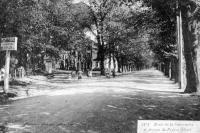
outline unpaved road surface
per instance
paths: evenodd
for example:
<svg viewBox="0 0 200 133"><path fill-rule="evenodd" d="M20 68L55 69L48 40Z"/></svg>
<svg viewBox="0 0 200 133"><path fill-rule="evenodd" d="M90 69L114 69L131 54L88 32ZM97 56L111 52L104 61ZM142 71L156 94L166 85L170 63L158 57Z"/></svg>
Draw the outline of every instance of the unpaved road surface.
<svg viewBox="0 0 200 133"><path fill-rule="evenodd" d="M104 78L74 81L68 82L63 79L53 79L46 81L38 81L29 86L31 93L39 91L41 93L37 96L16 100L4 105L0 105L0 132L25 133L136 133L138 120L200 120L200 98L197 96L193 96L181 93L183 90L179 90L177 85L170 81L159 72L155 70L151 69L137 72L127 75L123 75L115 78L107 79Z"/></svg>

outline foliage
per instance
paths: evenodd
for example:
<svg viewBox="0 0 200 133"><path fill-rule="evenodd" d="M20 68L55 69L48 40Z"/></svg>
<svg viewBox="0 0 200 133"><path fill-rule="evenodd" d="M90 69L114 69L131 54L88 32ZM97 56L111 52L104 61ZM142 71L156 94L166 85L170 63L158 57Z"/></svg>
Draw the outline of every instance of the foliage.
<svg viewBox="0 0 200 133"><path fill-rule="evenodd" d="M112 54L116 57L120 65L124 66L133 65L140 67L151 65L153 58L157 59L162 63L168 62L172 57L177 59L176 32L176 18L177 12L176 5L176 1L170 0L119 0L91 0L86 4L82 2L74 4L71 0L46 0L42 1L38 0L22 0L12 1L0 0L0 37L17 36L19 39L17 52L12 52L13 56L17 56L20 65L27 67L27 64L34 69L40 65L45 55L58 59L62 50L69 51L80 51L82 60L86 60L87 54L87 49L95 42L93 42L85 37L85 32L90 31L96 38L98 50L98 60L100 61L102 74L104 70L104 60ZM186 5L191 5L192 9L197 9L190 19L191 20L199 16L199 8L195 8L200 4L196 1L190 0L190 2L183 0L181 7L186 7ZM3 56L5 53L1 51L0 56ZM2 62L0 62L2 67Z"/></svg>
<svg viewBox="0 0 200 133"><path fill-rule="evenodd" d="M0 1L1 10L0 15L1 19L0 24L1 37L16 36L18 37L18 51L11 53L18 57L19 61L18 65L22 65L27 68L27 63L35 69L42 61L44 56L47 55L57 58L59 58L60 50L62 49L66 50L77 49L76 47L80 47L80 45L86 42L84 36L83 23L77 22L77 20L84 21L80 19L81 16L76 5L72 5L71 1L66 0L50 1L49 0L43 1L28 0L8 1Z"/></svg>

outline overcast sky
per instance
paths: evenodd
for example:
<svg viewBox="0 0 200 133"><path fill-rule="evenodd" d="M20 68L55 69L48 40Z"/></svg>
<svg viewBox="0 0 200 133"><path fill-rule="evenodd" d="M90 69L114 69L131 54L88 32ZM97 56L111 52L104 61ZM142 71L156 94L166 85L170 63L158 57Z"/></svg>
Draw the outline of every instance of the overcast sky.
<svg viewBox="0 0 200 133"><path fill-rule="evenodd" d="M76 3L83 2L87 4L89 4L89 0L73 0L73 3Z"/></svg>

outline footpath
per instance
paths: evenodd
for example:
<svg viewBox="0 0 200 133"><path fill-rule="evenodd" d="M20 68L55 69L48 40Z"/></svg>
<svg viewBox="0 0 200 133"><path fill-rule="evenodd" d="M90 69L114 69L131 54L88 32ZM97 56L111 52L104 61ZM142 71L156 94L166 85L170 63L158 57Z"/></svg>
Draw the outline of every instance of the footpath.
<svg viewBox="0 0 200 133"><path fill-rule="evenodd" d="M28 76L21 78L19 78L15 81L10 83L10 88L9 92L17 96L15 96L11 98L13 100L25 98L42 95L48 93L53 91L51 90L62 89L66 89L67 86L70 86L69 87L78 85L78 84L86 82L87 83L94 82L100 80L108 80L113 78L113 76L109 76L111 77L109 78L105 76L101 76L99 71L94 71L93 73L93 77L89 77L85 74L82 75L82 79L78 79L78 77L76 74L75 77L71 77L71 71L59 70L58 70L48 76L40 75L34 75ZM117 77L130 74L135 72L125 72L123 73L116 73L116 76L114 77ZM1 88L3 87L1 84L0 89L0 90L4 90Z"/></svg>

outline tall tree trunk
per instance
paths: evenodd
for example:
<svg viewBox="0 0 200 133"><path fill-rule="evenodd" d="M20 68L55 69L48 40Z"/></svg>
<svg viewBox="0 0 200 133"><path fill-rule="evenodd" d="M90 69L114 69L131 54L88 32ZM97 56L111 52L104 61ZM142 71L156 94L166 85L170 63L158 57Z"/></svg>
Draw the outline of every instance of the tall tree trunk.
<svg viewBox="0 0 200 133"><path fill-rule="evenodd" d="M164 70L165 76L169 77L169 61L166 61L165 64L165 72Z"/></svg>
<svg viewBox="0 0 200 133"><path fill-rule="evenodd" d="M121 72L120 68L121 70L121 62L119 57L116 57L117 63L118 64L118 68L117 72L121 73L119 72Z"/></svg>
<svg viewBox="0 0 200 133"><path fill-rule="evenodd" d="M111 46L110 45L112 44L109 44L109 65L108 63L109 67L109 76L111 73Z"/></svg>
<svg viewBox="0 0 200 133"><path fill-rule="evenodd" d="M193 32L193 39L195 40L192 40L194 47L193 45L194 49L193 56L194 63L194 67L196 79L196 84L197 92L200 92L200 82L199 84L200 80L199 82L200 74L200 60L197 59L200 59L200 45L199 47L200 37L199 29L200 27L200 22L196 21L193 22L193 28L192 26L193 30L190 32Z"/></svg>
<svg viewBox="0 0 200 133"><path fill-rule="evenodd" d="M101 35L100 33L101 48L101 75L105 75L105 71L104 64L105 56L104 43L103 30L104 32L103 25L103 20L100 20L99 25L100 31Z"/></svg>
<svg viewBox="0 0 200 133"><path fill-rule="evenodd" d="M183 28L184 46L184 51L186 66L186 75L187 85L185 91L186 93L190 93L200 91L199 86L200 68L200 63L197 59L200 57L199 38L198 34L200 25L197 20L197 17L193 17L199 12L199 8L195 7L197 5L192 5L188 6L187 4L183 6L182 5L181 9L183 16L182 15L183 21ZM188 4L190 4L189 2ZM194 6L195 8L193 8ZM194 9L196 10L193 10Z"/></svg>
<svg viewBox="0 0 200 133"><path fill-rule="evenodd" d="M101 75L105 75L105 71L104 62L105 56L103 50L104 49L103 46L100 46L100 65Z"/></svg>
<svg viewBox="0 0 200 133"><path fill-rule="evenodd" d="M79 51L78 54L78 71L81 71L82 69L81 59L81 55Z"/></svg>
<svg viewBox="0 0 200 133"><path fill-rule="evenodd" d="M176 79L175 78L175 67L174 58L172 58L171 61L171 72L170 70L171 74L169 75L171 75L170 80Z"/></svg>
<svg viewBox="0 0 200 133"><path fill-rule="evenodd" d="M175 68L174 72L175 78L174 76L175 82L176 83L178 83L178 60L176 59L174 63L175 63L175 67L173 68Z"/></svg>
<svg viewBox="0 0 200 133"><path fill-rule="evenodd" d="M99 30L97 30L97 37L96 35L98 46L98 56L100 60L100 67L101 75L105 75L104 60L105 56L104 58L105 54L104 56L104 47L101 40L101 34Z"/></svg>
<svg viewBox="0 0 200 133"><path fill-rule="evenodd" d="M121 73L119 72L121 72L120 68L121 70L121 64L120 59L117 55L116 59L117 61L117 72Z"/></svg>
<svg viewBox="0 0 200 133"><path fill-rule="evenodd" d="M124 60L122 56L121 58L121 62L122 74L124 71Z"/></svg>
<svg viewBox="0 0 200 133"><path fill-rule="evenodd" d="M185 20L185 23L183 25L183 30L184 46L184 51L186 66L186 77L187 83L185 91L185 93L189 93L196 92L197 90L197 81L196 77L194 64L195 62L193 61L192 50L193 43L192 40L192 34L189 30L188 24L188 20Z"/></svg>
<svg viewBox="0 0 200 133"><path fill-rule="evenodd" d="M113 57L113 61L114 67L114 71L116 71L116 60L114 54Z"/></svg>
<svg viewBox="0 0 200 133"><path fill-rule="evenodd" d="M193 45L194 50L193 48L194 52L193 53L194 67L196 79L196 84L197 92L200 92L200 59L199 61L200 57L200 32L199 30L200 26L200 21L196 20L194 20L191 26L190 31L191 31L193 36L192 35L193 39L192 37L193 40L192 40L194 47Z"/></svg>
<svg viewBox="0 0 200 133"><path fill-rule="evenodd" d="M117 76L116 75L116 60L114 55L115 55L113 52L113 63L114 67L113 72L113 77Z"/></svg>
<svg viewBox="0 0 200 133"><path fill-rule="evenodd" d="M172 72L172 65L170 60L169 65L169 77L171 80L172 76L171 74L172 74L171 70Z"/></svg>
<svg viewBox="0 0 200 133"><path fill-rule="evenodd" d="M161 65L161 72L163 72L164 74L165 70L163 62Z"/></svg>
<svg viewBox="0 0 200 133"><path fill-rule="evenodd" d="M197 80L197 86L196 84L197 88L197 92L200 92L200 80L199 82L200 74L200 46L198 46L195 50L196 57L195 60L196 76ZM199 45L199 44L198 43L198 45ZM199 60L198 61L198 59L199 59Z"/></svg>

